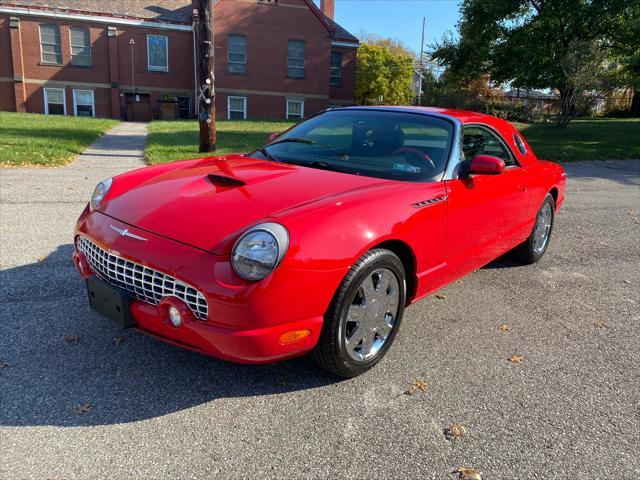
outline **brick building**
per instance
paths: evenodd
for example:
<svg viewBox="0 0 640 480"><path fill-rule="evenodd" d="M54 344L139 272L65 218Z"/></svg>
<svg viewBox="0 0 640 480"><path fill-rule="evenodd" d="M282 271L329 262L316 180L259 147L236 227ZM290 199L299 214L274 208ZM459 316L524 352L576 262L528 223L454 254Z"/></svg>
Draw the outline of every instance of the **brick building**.
<svg viewBox="0 0 640 480"><path fill-rule="evenodd" d="M154 118L189 118L193 116L195 94L193 15L197 10L198 0L91 0L80 2L72 0L0 0L0 110L9 111L108 117L144 121ZM311 0L216 0L215 5L216 105L218 118L299 118L330 106L351 104L354 96L356 55L359 41L333 20L334 0L321 0L319 7Z"/></svg>

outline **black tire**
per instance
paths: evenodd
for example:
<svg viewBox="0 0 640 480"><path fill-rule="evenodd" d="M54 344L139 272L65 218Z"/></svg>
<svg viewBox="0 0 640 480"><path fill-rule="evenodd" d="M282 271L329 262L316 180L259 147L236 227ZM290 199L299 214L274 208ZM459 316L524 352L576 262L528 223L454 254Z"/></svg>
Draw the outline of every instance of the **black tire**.
<svg viewBox="0 0 640 480"><path fill-rule="evenodd" d="M406 275L402 262L394 253L386 249L379 248L371 250L361 257L351 268L340 285L325 316L324 323L317 346L311 353L313 360L321 367L341 377L350 378L360 375L373 367L385 354L393 342L401 323L406 301ZM347 324L347 314L364 280L380 269L388 269L395 275L398 286L398 308L392 328L378 352L371 359L356 361L347 353L346 338L343 332Z"/></svg>
<svg viewBox="0 0 640 480"><path fill-rule="evenodd" d="M526 264L532 264L538 262L544 255L550 242L555 218L555 202L553 196L548 193L536 215L536 221L530 235L527 240L518 246L514 251L514 253L517 259ZM551 209L550 227L547 235L547 239L542 250L536 251L535 244L536 237L535 234L540 221L540 212L542 212L546 205L549 205Z"/></svg>

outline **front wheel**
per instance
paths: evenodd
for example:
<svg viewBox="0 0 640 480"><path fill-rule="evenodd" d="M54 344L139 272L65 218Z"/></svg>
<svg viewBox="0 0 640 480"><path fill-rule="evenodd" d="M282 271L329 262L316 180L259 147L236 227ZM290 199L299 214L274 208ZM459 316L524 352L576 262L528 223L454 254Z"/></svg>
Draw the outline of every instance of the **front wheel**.
<svg viewBox="0 0 640 480"><path fill-rule="evenodd" d="M319 365L337 375L349 378L359 375L373 367L384 355L391 345L399 328L404 310L406 298L406 286L405 273L401 260L392 252L385 249L375 249L368 252L354 264L342 282L326 315L322 331L317 345L311 355Z"/></svg>
<svg viewBox="0 0 640 480"><path fill-rule="evenodd" d="M525 263L532 264L538 262L544 254L548 246L553 228L555 209L555 202L552 195L547 194L536 217L535 225L531 234L527 240L517 247L516 251L517 257Z"/></svg>

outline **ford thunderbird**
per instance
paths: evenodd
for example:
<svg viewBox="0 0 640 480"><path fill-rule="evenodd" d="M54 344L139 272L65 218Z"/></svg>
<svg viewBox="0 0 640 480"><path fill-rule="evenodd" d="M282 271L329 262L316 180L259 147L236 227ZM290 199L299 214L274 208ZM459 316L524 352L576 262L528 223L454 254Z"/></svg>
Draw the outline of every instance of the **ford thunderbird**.
<svg viewBox="0 0 640 480"><path fill-rule="evenodd" d="M254 152L190 160L139 169L100 182L77 223L73 261L86 282L90 307L125 328L132 327L160 340L222 359L247 363L273 362L309 353L319 365L340 376L353 377L368 370L384 356L397 336L405 307L510 251L526 264L539 261L549 245L555 214L565 198L565 173L559 165L538 159L521 134L505 120L466 111L410 107L347 107L324 111L269 139L268 143Z"/></svg>

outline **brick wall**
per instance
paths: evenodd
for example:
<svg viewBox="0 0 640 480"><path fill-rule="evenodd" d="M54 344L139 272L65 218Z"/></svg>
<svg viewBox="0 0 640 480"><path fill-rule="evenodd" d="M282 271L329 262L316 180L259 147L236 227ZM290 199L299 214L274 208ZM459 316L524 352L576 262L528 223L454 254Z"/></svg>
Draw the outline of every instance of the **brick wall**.
<svg viewBox="0 0 640 480"><path fill-rule="evenodd" d="M20 15L19 29L9 27L10 14L0 14L0 110L45 113L43 87L65 88L67 114L74 114L73 89L94 90L96 116L120 118L126 110L126 99L135 82L136 92L149 98L151 114L159 115L162 104L158 102L163 96L194 98L193 32L57 18ZM338 102L349 102L353 97L355 78L355 48L333 47L328 31L304 0L281 0L277 3L246 0L223 0L217 4L215 11L216 99L217 118L227 118L227 96L244 96L247 100L248 118L285 118L287 99L303 100L305 117ZM48 65L41 62L39 24L59 25L62 55L62 65ZM89 68L71 65L70 28L75 26L89 28L92 51L92 64ZM150 72L147 65L147 38L148 34L165 35L168 39L169 67L167 72ZM247 40L247 74L231 74L227 62L228 34L243 34ZM288 40L305 40L305 76L299 79L287 77ZM331 48L343 52L343 84L338 87L329 87ZM15 82L14 77L24 77L24 82ZM134 67L132 72L131 56L133 52ZM131 48L130 39L136 42Z"/></svg>
<svg viewBox="0 0 640 480"><path fill-rule="evenodd" d="M0 110L5 111L15 111L15 106L14 89L12 80L13 74L11 51L9 47L11 41L9 25L9 17L0 15Z"/></svg>

